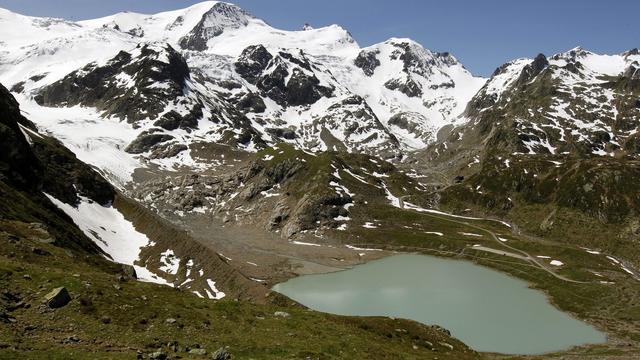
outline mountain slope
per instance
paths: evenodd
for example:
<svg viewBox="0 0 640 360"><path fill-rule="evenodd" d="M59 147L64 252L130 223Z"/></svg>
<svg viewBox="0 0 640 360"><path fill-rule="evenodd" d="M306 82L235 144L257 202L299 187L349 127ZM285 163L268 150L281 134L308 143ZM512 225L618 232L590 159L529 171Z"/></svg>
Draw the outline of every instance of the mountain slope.
<svg viewBox="0 0 640 360"><path fill-rule="evenodd" d="M118 192L91 167L81 162L56 140L38 133L33 125L21 115L17 102L6 89L2 87L0 112L3 116L2 129L5 149L2 161L3 196L7 201L3 201L1 208L4 218L15 221L32 222L37 226L42 226L44 234L51 234L47 242L70 249L81 249L95 256L101 254L114 261L134 267L140 279L167 284L204 295L210 291L212 298L226 295L260 300L268 290L237 273L214 252L199 245L182 231L166 223ZM217 289L209 283L217 280Z"/></svg>
<svg viewBox="0 0 640 360"><path fill-rule="evenodd" d="M577 48L548 58L540 54L534 59L519 59L501 66L487 83L469 103L465 115L470 119L468 123L455 128L443 130L443 140L433 145L424 153L432 165L447 172L451 180L455 175L467 177L462 184L449 187L443 194L442 201L462 210L471 206L482 212L490 212L511 218L530 232L584 245L605 248L637 262L638 215L640 210L637 195L640 191L633 179L639 175L637 162L639 154L636 146L640 115L640 83L637 74L639 56L636 49L615 56L599 55Z"/></svg>

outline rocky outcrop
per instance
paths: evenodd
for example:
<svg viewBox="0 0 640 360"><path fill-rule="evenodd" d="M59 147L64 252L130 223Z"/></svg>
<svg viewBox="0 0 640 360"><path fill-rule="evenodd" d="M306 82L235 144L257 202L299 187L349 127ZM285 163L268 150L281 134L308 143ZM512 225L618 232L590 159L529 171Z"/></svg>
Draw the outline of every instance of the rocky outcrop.
<svg viewBox="0 0 640 360"><path fill-rule="evenodd" d="M429 129L425 128L425 124L429 122L425 119L423 115L416 113L401 112L394 115L387 121L390 126L395 126L401 129L405 130L409 133L414 135L416 138L420 139L426 143L430 141L433 134Z"/></svg>
<svg viewBox="0 0 640 360"><path fill-rule="evenodd" d="M288 104L292 106L305 105L309 105L314 103L322 97L331 97L332 95L333 89L320 85L320 82L315 75L309 75L299 69L294 69L286 87L286 100Z"/></svg>
<svg viewBox="0 0 640 360"><path fill-rule="evenodd" d="M153 125L168 130L182 129L188 131L198 128L198 122L203 116L202 107L199 105L195 105L186 115L182 115L173 109L160 117Z"/></svg>
<svg viewBox="0 0 640 360"><path fill-rule="evenodd" d="M247 81L257 86L263 96L270 98L280 105L287 106L309 105L314 103L322 97L331 97L334 91L333 87L321 85L319 80L314 73L314 69L304 53L293 54L281 51L274 57L261 45L256 45L245 48L234 64L236 71ZM258 102L255 94L249 97L242 98L240 104L242 108L261 112L265 109L263 101Z"/></svg>
<svg viewBox="0 0 640 360"><path fill-rule="evenodd" d="M113 199L115 191L108 182L89 166L79 161L72 152L62 146L57 140L38 133L35 127L21 115L17 102L4 87L0 84L0 134L3 140L0 144L0 191L3 199L0 203L0 219L30 223L31 232L36 234L35 241L60 246L97 255L100 251L96 245L81 232L71 219L53 205L43 193L47 193L55 198L75 206L80 200L80 196L88 198L101 204L109 204ZM34 253L49 254L47 251L34 247Z"/></svg>
<svg viewBox="0 0 640 360"><path fill-rule="evenodd" d="M34 191L38 189L42 170L30 148L27 136L29 136L29 129L36 128L31 124L21 115L18 103L5 87L0 84L0 138L3 138L0 142L0 180L17 187Z"/></svg>
<svg viewBox="0 0 640 360"><path fill-rule="evenodd" d="M314 229L320 226L324 226L335 223L333 219L339 216L347 216L348 212L343 206L354 201L349 195L332 192L327 192L318 194L310 193L305 194L293 210L290 216L290 219L283 228L282 234L286 239L302 231Z"/></svg>
<svg viewBox="0 0 640 360"><path fill-rule="evenodd" d="M273 59L273 55L262 45L255 45L246 47L234 64L236 72L252 84L256 83L261 73L266 69L269 62Z"/></svg>
<svg viewBox="0 0 640 360"><path fill-rule="evenodd" d="M372 76L376 68L381 65L381 63L377 56L381 52L378 50L369 51L367 50L362 50L358 55L354 61L354 65L361 69L367 76Z"/></svg>
<svg viewBox="0 0 640 360"><path fill-rule="evenodd" d="M531 63L525 66L516 82L517 86L524 85L529 82L539 74L547 67L549 66L549 62L544 54L538 54Z"/></svg>
<svg viewBox="0 0 640 360"><path fill-rule="evenodd" d="M71 297L65 287L61 287L54 289L45 296L43 302L50 308L60 308L65 306L71 301Z"/></svg>
<svg viewBox="0 0 640 360"><path fill-rule="evenodd" d="M419 97L423 94L421 86L409 76L404 77L406 78L400 78L394 79L387 81L384 85L387 89L392 90L396 90L401 92L409 97Z"/></svg>
<svg viewBox="0 0 640 360"><path fill-rule="evenodd" d="M155 133L151 130L142 133L131 143L125 148L126 152L134 154L139 154L147 152L153 150L158 144L166 142L174 139L173 135L159 133Z"/></svg>

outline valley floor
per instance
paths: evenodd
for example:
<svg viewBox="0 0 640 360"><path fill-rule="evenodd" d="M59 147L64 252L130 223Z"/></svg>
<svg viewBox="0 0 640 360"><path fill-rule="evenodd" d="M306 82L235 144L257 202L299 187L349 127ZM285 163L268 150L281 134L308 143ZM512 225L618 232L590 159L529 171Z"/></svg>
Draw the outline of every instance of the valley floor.
<svg viewBox="0 0 640 360"><path fill-rule="evenodd" d="M319 236L308 234L293 241L287 241L277 234L246 224L239 225L214 218L195 215L175 217L173 221L191 230L195 239L217 251L232 265L248 277L269 286L295 276L340 271L359 264L396 253L421 253L468 260L506 273L530 283L532 287L545 292L555 306L607 333L607 344L580 347L558 353L535 356L510 356L498 354L485 354L488 358L505 359L633 359L640 354L639 326L635 312L623 313L628 309L634 309L640 289L636 274L611 261L611 257L592 250L527 236L511 225L500 221L451 215L440 212L426 210L403 201L399 206L382 206L378 208L379 214L372 214L378 220L376 228L355 227L349 231L335 231Z"/></svg>

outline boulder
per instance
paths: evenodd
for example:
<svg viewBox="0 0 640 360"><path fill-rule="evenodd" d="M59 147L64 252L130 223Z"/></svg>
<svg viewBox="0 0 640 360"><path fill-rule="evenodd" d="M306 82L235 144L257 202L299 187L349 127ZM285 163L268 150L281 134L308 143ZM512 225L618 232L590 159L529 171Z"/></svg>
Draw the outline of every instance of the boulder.
<svg viewBox="0 0 640 360"><path fill-rule="evenodd" d="M220 348L213 353L212 359L215 360L230 360L231 358L231 354L224 348Z"/></svg>
<svg viewBox="0 0 640 360"><path fill-rule="evenodd" d="M286 312L280 311L276 311L274 314L274 316L278 317L282 317L285 318L290 317L290 314Z"/></svg>
<svg viewBox="0 0 640 360"><path fill-rule="evenodd" d="M165 353L161 351L159 351L149 354L149 359L164 360L168 358L166 353L165 355Z"/></svg>
<svg viewBox="0 0 640 360"><path fill-rule="evenodd" d="M63 307L68 304L72 300L66 288L64 287L61 287L54 289L50 292L44 297L44 301L48 307L53 308L59 308Z"/></svg>
<svg viewBox="0 0 640 360"><path fill-rule="evenodd" d="M121 266L122 272L125 276L126 277L133 279L137 279L137 274L135 268L131 265L126 264L122 264Z"/></svg>
<svg viewBox="0 0 640 360"><path fill-rule="evenodd" d="M197 348L189 351L189 354L198 355L202 355L200 356L206 355L207 351L205 350L207 349Z"/></svg>

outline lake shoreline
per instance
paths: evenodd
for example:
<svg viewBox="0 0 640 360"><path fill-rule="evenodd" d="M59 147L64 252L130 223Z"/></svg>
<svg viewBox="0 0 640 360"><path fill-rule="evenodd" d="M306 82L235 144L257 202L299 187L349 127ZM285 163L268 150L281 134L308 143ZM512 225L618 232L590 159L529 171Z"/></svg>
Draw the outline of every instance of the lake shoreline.
<svg viewBox="0 0 640 360"><path fill-rule="evenodd" d="M347 270L353 270L393 258L412 256L428 258L453 264L465 264L473 267L477 267L509 279L525 289L538 294L544 299L545 305L569 318L573 321L587 327L601 335L604 338L593 343L576 343L560 349L549 349L548 351L528 353L511 352L507 352L483 349L478 350L478 351L495 356L524 355L522 356L535 355L542 355L546 353L552 353L565 352L575 348L585 348L603 345L609 343L610 338L605 332L601 332L596 326L576 317L575 314L570 313L561 309L552 301L548 293L541 291L528 281L519 278L514 275L468 259L462 259L443 256L427 255L417 252L408 252L386 252L386 254L376 259L369 259L361 264L355 265ZM279 292L283 285L292 281L298 281L311 279L333 274L345 273L345 271L338 271L336 272L318 272L303 276L294 277L282 283L274 285L273 290ZM477 348L466 340L456 336L456 331L446 324L440 321L426 320L422 320L409 317L405 317L428 325L437 324L450 330L454 335L474 349ZM317 311L322 311L324 310L313 306L285 292L285 295L302 304ZM342 315L361 316L356 314L343 314L338 312L324 311ZM371 316L375 315L388 316L384 314L363 314L362 316Z"/></svg>

